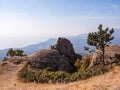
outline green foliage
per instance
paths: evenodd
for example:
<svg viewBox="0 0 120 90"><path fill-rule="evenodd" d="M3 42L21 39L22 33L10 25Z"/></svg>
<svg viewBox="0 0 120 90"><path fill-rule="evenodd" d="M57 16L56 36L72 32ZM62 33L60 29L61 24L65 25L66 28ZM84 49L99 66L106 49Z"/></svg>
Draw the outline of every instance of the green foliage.
<svg viewBox="0 0 120 90"><path fill-rule="evenodd" d="M86 70L90 64L92 59L92 56L88 55L87 55L83 57L83 60L77 59L74 65L75 66L77 70Z"/></svg>
<svg viewBox="0 0 120 90"><path fill-rule="evenodd" d="M49 71L46 69L42 70L22 70L19 74L19 78L22 80L20 81L29 82L44 83L51 83L62 82L66 81L67 83L67 76L68 78L70 74L63 71L56 71L58 72Z"/></svg>
<svg viewBox="0 0 120 90"><path fill-rule="evenodd" d="M77 69L79 69L83 63L83 61L79 59L77 59L74 65Z"/></svg>
<svg viewBox="0 0 120 90"><path fill-rule="evenodd" d="M103 74L109 70L111 68L105 68L108 66L103 66L105 67L98 65L97 65L93 68L88 68L89 64L90 64L90 60L88 59L91 57L87 57L87 61L86 59L82 60L77 59L77 60L74 66L75 66L77 70L71 73L68 73L64 71L55 71L57 72L51 71L53 70L49 67L48 67L45 69L40 70L26 69L24 67L23 71L22 69L18 75L20 80L24 82L29 82L44 83L66 83L75 81L87 79L93 76L94 76L98 75Z"/></svg>
<svg viewBox="0 0 120 90"><path fill-rule="evenodd" d="M91 51L89 47L84 47L84 50L89 52L90 54L94 53L95 50L93 48Z"/></svg>
<svg viewBox="0 0 120 90"><path fill-rule="evenodd" d="M20 80L24 82L28 82L45 83L58 83L56 82L62 83L66 83L75 81L80 80L87 79L93 76L94 76L98 75L103 74L109 70L110 68L106 66L97 65L93 68L88 68L91 62L92 58L92 56L86 56L82 59L84 60L77 59L74 65L74 66L76 69L74 72L70 73L68 73L64 71L58 71L54 72L50 67L48 67L45 69L40 70L26 69L21 70L19 74L18 75ZM99 30L98 32L90 33L89 32L87 41L88 45L95 46L97 48L101 49L103 52L103 56L104 54L104 48L107 43L111 41L114 37L112 37L112 35L114 32L114 30L113 29L109 30L107 27L105 30L102 30L102 26L101 24L98 28ZM85 49L88 50L90 49L86 47ZM11 51L12 55L11 56L13 55L12 49ZM19 54L20 53L16 54L19 55ZM67 58L66 58L67 60L69 59ZM19 52L22 53L24 52ZM65 57L64 55L63 57Z"/></svg>
<svg viewBox="0 0 120 90"><path fill-rule="evenodd" d="M4 57L2 61L4 62L5 61L9 58L5 57Z"/></svg>
<svg viewBox="0 0 120 90"><path fill-rule="evenodd" d="M77 71L82 70L86 70L88 67L90 63L88 60L80 60L78 58L74 65L75 66Z"/></svg>
<svg viewBox="0 0 120 90"><path fill-rule="evenodd" d="M93 76L99 75L104 73L108 71L109 69L105 67L100 66L96 66L93 68L82 69L76 72L70 73L68 73L64 71L60 71L52 72L54 71L49 71L47 67L47 69L39 70L27 70L25 69L21 70L19 74L18 75L20 80L24 82L29 82L44 83L59 83L57 82L62 83L66 83L75 81L80 80L87 79Z"/></svg>
<svg viewBox="0 0 120 90"><path fill-rule="evenodd" d="M112 28L110 31L108 27L104 30L102 29L102 25L99 25L98 29L100 30L97 32L93 32L88 34L87 40L87 44L91 46L95 46L95 47L100 49L101 51L102 49L103 55L102 59L103 63L104 64L105 64L104 61L104 51L105 45L109 42L115 38L111 35L114 33L114 29Z"/></svg>
<svg viewBox="0 0 120 90"><path fill-rule="evenodd" d="M90 64L90 61L86 60L86 62L85 60L79 69L80 70L86 70Z"/></svg>
<svg viewBox="0 0 120 90"><path fill-rule="evenodd" d="M18 56L24 56L23 52L24 54L24 51L19 49L18 49L16 50L15 51L15 55Z"/></svg>
<svg viewBox="0 0 120 90"><path fill-rule="evenodd" d="M7 53L6 55L7 57L20 56L25 56L24 53L24 51L19 49L15 50L14 50L11 48L10 48Z"/></svg>
<svg viewBox="0 0 120 90"><path fill-rule="evenodd" d="M10 48L7 53L6 56L10 56L11 57L15 56L15 51L11 48Z"/></svg>
<svg viewBox="0 0 120 90"><path fill-rule="evenodd" d="M84 50L88 51L89 49L89 47L84 47Z"/></svg>
<svg viewBox="0 0 120 90"><path fill-rule="evenodd" d="M80 76L81 74L81 78L79 79L86 79L91 77L94 76L103 74L108 71L108 69L104 67L97 65L99 66L97 66L93 68L88 68L84 70L84 69L79 70L78 73Z"/></svg>
<svg viewBox="0 0 120 90"><path fill-rule="evenodd" d="M87 41L88 45L95 46L96 47L103 48L103 46L107 44L109 42L115 38L113 37L112 36L113 32L114 34L114 30L113 27L110 31L108 27L104 30L102 29L102 25L98 25L100 26L98 27L99 31L97 32L93 32L88 34L88 38Z"/></svg>

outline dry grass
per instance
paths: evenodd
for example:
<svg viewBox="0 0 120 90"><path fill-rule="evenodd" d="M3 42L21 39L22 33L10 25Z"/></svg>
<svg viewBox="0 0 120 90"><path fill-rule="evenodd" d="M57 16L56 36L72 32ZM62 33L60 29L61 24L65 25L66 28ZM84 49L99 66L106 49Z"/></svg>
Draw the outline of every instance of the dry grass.
<svg viewBox="0 0 120 90"><path fill-rule="evenodd" d="M80 81L75 82L66 84L44 84L28 83L22 83L17 80L17 73L23 68L24 64L24 63L18 65L14 65L10 63L8 63L9 65L9 69L5 69L7 70L3 73L5 74L0 75L0 90L120 90L120 67L115 67L114 69L107 73L103 75L97 76L91 78L86 80ZM0 66L0 70L6 68L6 66L3 67L5 68L1 68ZM13 67L15 68L12 68Z"/></svg>

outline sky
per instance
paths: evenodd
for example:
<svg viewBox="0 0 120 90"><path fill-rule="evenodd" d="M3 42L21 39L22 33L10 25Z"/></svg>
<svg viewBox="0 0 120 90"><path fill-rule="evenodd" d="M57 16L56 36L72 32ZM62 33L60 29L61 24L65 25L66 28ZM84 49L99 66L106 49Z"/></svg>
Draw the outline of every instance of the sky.
<svg viewBox="0 0 120 90"><path fill-rule="evenodd" d="M53 38L69 36L73 36L85 33L96 31L98 30L97 28L99 24L103 24L104 28L107 27L118 29L120 29L120 0L0 0L0 40L1 44L0 45L0 49L3 49L13 47L21 47L26 46L30 44L38 43L42 41L46 40L49 38Z"/></svg>

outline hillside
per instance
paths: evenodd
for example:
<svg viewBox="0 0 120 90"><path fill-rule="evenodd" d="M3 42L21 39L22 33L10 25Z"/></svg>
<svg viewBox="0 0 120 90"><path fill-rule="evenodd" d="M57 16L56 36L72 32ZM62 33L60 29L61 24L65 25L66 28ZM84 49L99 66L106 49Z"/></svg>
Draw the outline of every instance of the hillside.
<svg viewBox="0 0 120 90"><path fill-rule="evenodd" d="M79 53L83 55L85 53L87 52L85 52L83 47L86 46L88 46L86 42L87 36L87 34L80 34L80 35L69 37L68 38L73 44L73 46L75 50L75 52ZM47 41L36 44L30 45L22 48L20 48L24 50L26 54L31 54L36 51L39 50L45 49L49 47L49 46L54 44L56 41L56 39L54 38L52 38L48 40ZM120 30L119 29L114 31L116 32L112 35L115 37L113 41L112 42L113 44L120 45L120 36L119 38L120 34ZM7 51L9 50L7 49L3 50L0 50L1 51L0 54L0 61L3 57L4 59L4 55L5 56Z"/></svg>
<svg viewBox="0 0 120 90"><path fill-rule="evenodd" d="M18 73L24 65L26 63L22 63L18 65L15 65L9 62L6 62L9 64L3 64L1 68L1 63L0 66L0 70L4 71L4 74L1 74L2 72L0 74L0 90L119 90L120 88L120 67L117 67L117 66L114 68L109 72L103 75L96 76L86 80L74 82L66 84L44 84L28 83L22 83L18 81L17 75Z"/></svg>
<svg viewBox="0 0 120 90"><path fill-rule="evenodd" d="M118 45L106 45L105 53L105 65L106 63L105 67L101 66L100 53L95 52L92 59L91 63L87 64L88 60L89 59L84 60L86 59L81 60L81 56L75 53L74 50L72 43L67 39L65 38L59 38L55 44L49 48L44 50L40 50L30 55L26 56L15 56L7 59L7 60L0 63L0 90L119 90L120 88L120 80L119 82L120 76L120 46ZM75 62L76 63L77 62L75 58L84 63L77 63L77 64L81 65L76 68ZM88 67L92 64L92 68ZM95 51L99 51L101 50L97 50Z"/></svg>

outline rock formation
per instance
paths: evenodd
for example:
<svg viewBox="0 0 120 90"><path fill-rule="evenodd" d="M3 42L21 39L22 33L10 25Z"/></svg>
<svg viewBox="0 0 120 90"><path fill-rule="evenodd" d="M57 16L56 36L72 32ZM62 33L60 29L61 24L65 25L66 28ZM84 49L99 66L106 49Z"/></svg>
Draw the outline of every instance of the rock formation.
<svg viewBox="0 0 120 90"><path fill-rule="evenodd" d="M105 63L106 65L114 63L116 63L120 62L120 46L116 45L113 45L109 44L111 45L106 45L105 48ZM95 66L97 64L101 64L102 63L101 59L102 55L102 52L100 50L96 50L94 54L93 53L93 58L91 63L90 66L91 67Z"/></svg>
<svg viewBox="0 0 120 90"><path fill-rule="evenodd" d="M80 59L81 57L81 55L79 55L75 54L72 43L67 39L63 38L59 38L56 44L52 46L48 49L44 50L40 50L34 53L33 54L23 58L19 58L23 60L23 61L27 60L28 62L27 68L36 69L44 69L48 67L52 68L51 69L51 70L56 71L60 70L68 72L72 72L74 68L73 66L77 58L78 55ZM16 62L15 62L16 64L21 62L18 62L19 60ZM14 57L12 60L14 61Z"/></svg>
<svg viewBox="0 0 120 90"><path fill-rule="evenodd" d="M15 64L19 64L23 62L24 61L28 62L27 63L27 65L25 67L28 69L38 69L36 70L44 69L48 67L50 67L52 71L56 71L60 70L68 72L72 72L74 68L74 64L77 58L81 58L81 55L75 54L73 46L71 42L67 39L63 38L59 38L56 44L52 46L48 49L42 50L40 50L36 52L31 55L26 56L22 57L14 57L10 58L10 61L14 63Z"/></svg>
<svg viewBox="0 0 120 90"><path fill-rule="evenodd" d="M40 51L39 51L35 53L33 54L35 55L29 56L30 63L29 61L29 63L31 68L36 69L43 69L49 67L50 67L52 71L56 71L60 70L68 72L71 72L73 70L73 66L70 64L68 60L67 60L62 56L60 54L57 50L42 50Z"/></svg>
<svg viewBox="0 0 120 90"><path fill-rule="evenodd" d="M49 49L43 50L38 51L29 56L28 55L29 62L29 66L34 69L43 69L49 67L54 71L56 71L60 70L68 72L72 72L73 68L73 66L77 58L77 54L75 54L72 43L67 39L65 38L59 38L56 44L50 47Z"/></svg>
<svg viewBox="0 0 120 90"><path fill-rule="evenodd" d="M52 48L49 49L54 50L56 50L63 56L68 58L71 62L71 63L75 63L76 59L77 59L77 55L75 54L74 49L72 44L68 39L64 38L58 38L58 40L56 44L50 47Z"/></svg>

